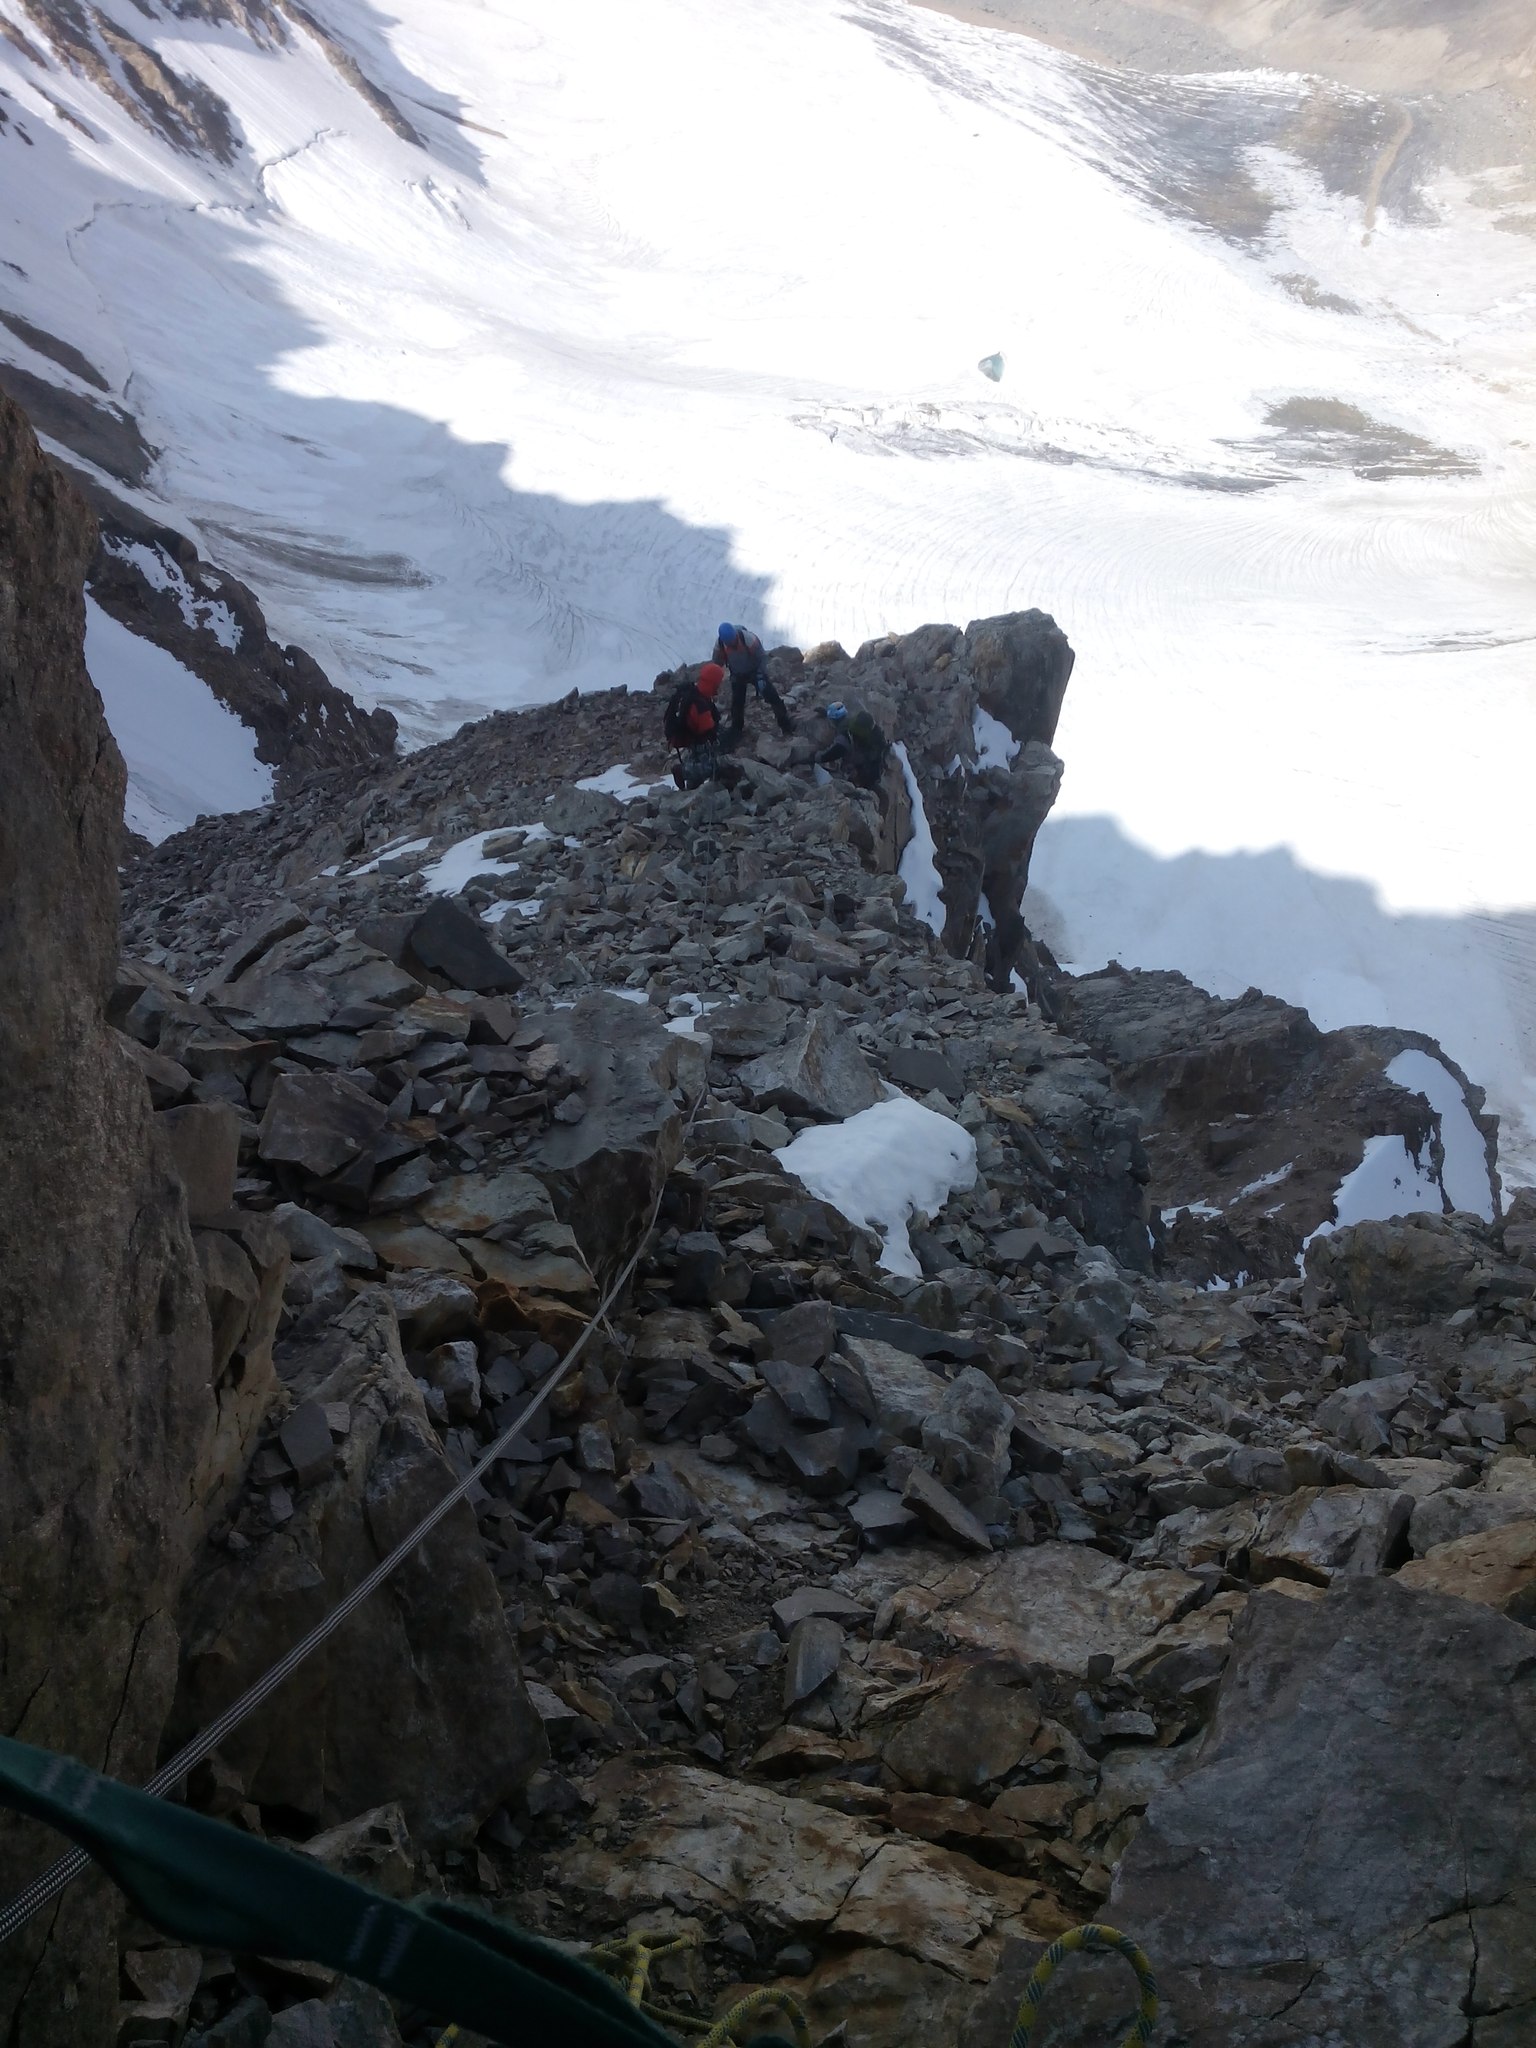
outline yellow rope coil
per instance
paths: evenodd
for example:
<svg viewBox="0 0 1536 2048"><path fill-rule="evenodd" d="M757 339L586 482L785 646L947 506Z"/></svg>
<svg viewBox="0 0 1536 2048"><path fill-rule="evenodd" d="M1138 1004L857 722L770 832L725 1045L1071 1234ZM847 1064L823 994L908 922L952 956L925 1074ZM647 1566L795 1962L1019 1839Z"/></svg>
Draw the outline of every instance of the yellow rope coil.
<svg viewBox="0 0 1536 2048"><path fill-rule="evenodd" d="M763 1987L747 1995L726 2013L705 2035L698 2048L723 2048L736 2040L736 2029L749 2019L770 2008L776 2008L784 2014L791 2026L795 2048L810 2048L810 2032L808 2020L800 2004L790 1993L771 1987Z"/></svg>
<svg viewBox="0 0 1536 2048"><path fill-rule="evenodd" d="M1054 1942L1040 1959L1027 1983L1008 2048L1029 2048L1046 1987L1064 1957L1079 1950L1119 1953L1135 1970L1141 1994L1138 2014L1120 2048L1144 2048L1150 2043L1159 2008L1156 1983L1149 1959L1136 1943L1117 1929L1090 1922L1069 1931Z"/></svg>
<svg viewBox="0 0 1536 2048"><path fill-rule="evenodd" d="M612 1976L623 1976L628 1996L644 2013L676 2029L703 2035L697 2048L724 2048L737 2041L737 2029L762 2012L775 2008L788 2018L796 2048L810 2048L810 2027L802 2008L789 1992L765 1986L749 1993L714 2023L649 2002L651 1964L670 1954L697 1947L699 1938L690 1934L659 1942L643 1932L600 1944L585 1953L584 1960Z"/></svg>

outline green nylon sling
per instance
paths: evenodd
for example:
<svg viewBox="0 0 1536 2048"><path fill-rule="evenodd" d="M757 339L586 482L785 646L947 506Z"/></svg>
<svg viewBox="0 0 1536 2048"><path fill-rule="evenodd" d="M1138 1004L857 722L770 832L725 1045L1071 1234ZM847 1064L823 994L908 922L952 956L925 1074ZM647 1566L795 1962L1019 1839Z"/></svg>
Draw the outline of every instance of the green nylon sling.
<svg viewBox="0 0 1536 2048"><path fill-rule="evenodd" d="M549 1943L467 1908L432 1900L408 1905L387 1899L300 1856L115 1781L51 1752L0 1737L0 1804L43 1821L70 1837L103 1866L141 1914L164 1932L196 1946L321 1963L502 2044L545 2042L564 2048L677 2048L671 2037L642 2015L619 1987Z"/></svg>

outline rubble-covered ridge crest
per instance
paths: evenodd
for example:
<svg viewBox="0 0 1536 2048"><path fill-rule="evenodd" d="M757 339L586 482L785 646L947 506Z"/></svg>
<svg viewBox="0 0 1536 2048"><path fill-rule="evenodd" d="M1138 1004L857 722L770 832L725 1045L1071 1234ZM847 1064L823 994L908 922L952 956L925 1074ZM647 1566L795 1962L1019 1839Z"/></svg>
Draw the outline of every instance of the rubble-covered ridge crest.
<svg viewBox="0 0 1536 2048"><path fill-rule="evenodd" d="M689 1932L696 1959L658 1991L705 2018L768 1981L801 1999L817 2035L892 2048L919 2029L946 2048L1005 2035L1030 1964L1058 1933L1091 1917L1128 1926L1152 1952L1168 2015L1156 2039L1223 2048L1298 2000L1322 2037L1397 2048L1425 2016L1463 2038L1472 1955L1487 2048L1516 2040L1535 2007L1528 1815L1495 1789L1529 1776L1536 1607L1536 1212L1429 1214L1306 1235L1323 1219L1300 1202L1266 1236L1238 1192L1282 1124L1317 1150L1293 1170L1315 1191L1405 1095L1396 1141L1428 1149L1435 1106L1386 1077L1398 1046L1353 1039L1348 1089L1325 1087L1327 1037L1193 989L1065 976L1017 920L1030 848L1061 766L1049 755L1071 650L1039 612L769 659L796 730L782 739L749 709L733 787L669 780L659 715L672 676L648 692L499 714L404 762L316 779L264 814L202 823L128 871L124 953L108 1012L151 1102L195 1250L212 1343L194 1549L176 1593L179 1675L167 1740L181 1740L222 1710L506 1436L431 1543L211 1761L189 1788L202 1808L397 1892L487 1901L544 1934L584 1943L638 1926ZM133 2025L186 2028L188 2040L401 2041L398 2015L326 1977L136 1947L120 1960ZM829 702L867 706L903 751L871 788L825 770ZM1343 1840L1297 1870L1282 1816L1307 1757L1326 1757L1315 1803L1372 1846L1365 1882ZM1252 1270L1210 1286L1176 1221L1211 1175ZM1390 1782L1423 1786L1454 1758L1455 1795L1428 1833L1422 1798L1383 1794L1381 1738L1360 1727L1356 1702L1403 1748ZM1073 2026L1098 2039L1124 2014L1126 1983L1085 1964ZM1254 1857L1250 1815L1273 1809L1264 1912L1239 1874ZM1475 1926L1456 1925L1455 1843L1476 1840ZM578 1337L580 1360L539 1407L544 1382ZM1500 1729L1469 1759L1457 1730Z"/></svg>

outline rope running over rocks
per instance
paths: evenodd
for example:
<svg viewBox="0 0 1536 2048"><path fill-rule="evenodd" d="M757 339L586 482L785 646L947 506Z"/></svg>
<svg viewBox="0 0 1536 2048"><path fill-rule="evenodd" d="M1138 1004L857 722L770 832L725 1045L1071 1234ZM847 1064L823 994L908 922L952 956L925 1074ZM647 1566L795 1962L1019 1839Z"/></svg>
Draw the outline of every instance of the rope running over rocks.
<svg viewBox="0 0 1536 2048"><path fill-rule="evenodd" d="M504 1429L469 1471L378 1565L291 1649L199 1735L186 1744L143 1788L149 1795L165 1796L237 1729L377 1590L480 1480L564 1380L628 1282L647 1248L667 1183L664 1175L639 1243L574 1342L514 1422ZM71 1850L0 1910L0 1944L8 1940L90 1866L91 1859L82 1849ZM683 1135L685 1144L707 1090L701 1090L689 1109Z"/></svg>

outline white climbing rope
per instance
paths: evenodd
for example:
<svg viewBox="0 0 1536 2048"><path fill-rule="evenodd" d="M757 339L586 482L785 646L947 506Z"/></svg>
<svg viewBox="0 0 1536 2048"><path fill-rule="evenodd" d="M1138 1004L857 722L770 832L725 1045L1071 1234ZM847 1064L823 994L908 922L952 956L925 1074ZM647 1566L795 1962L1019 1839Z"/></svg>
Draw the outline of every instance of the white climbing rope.
<svg viewBox="0 0 1536 2048"><path fill-rule="evenodd" d="M649 1242L667 1182L664 1174L637 1247L565 1354L517 1417L483 1453L469 1471L375 1568L274 1665L205 1729L174 1755L142 1789L154 1796L165 1796L263 1704L394 1572L489 1470L563 1381L631 1277ZM6 1941L63 1891L90 1863L90 1857L78 1848L65 1855L0 1910L0 1944ZM706 1091L702 1089L690 1108L683 1134L685 1144Z"/></svg>

